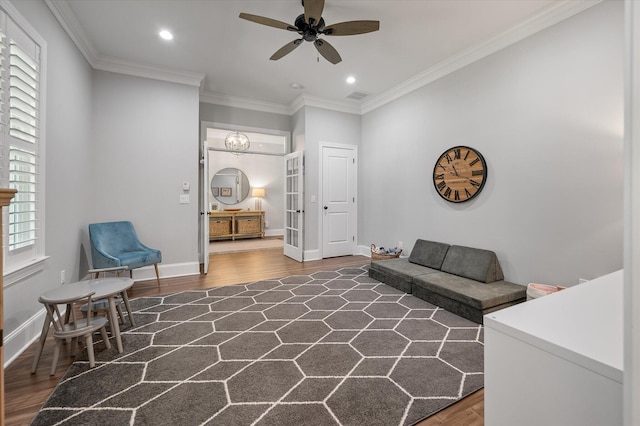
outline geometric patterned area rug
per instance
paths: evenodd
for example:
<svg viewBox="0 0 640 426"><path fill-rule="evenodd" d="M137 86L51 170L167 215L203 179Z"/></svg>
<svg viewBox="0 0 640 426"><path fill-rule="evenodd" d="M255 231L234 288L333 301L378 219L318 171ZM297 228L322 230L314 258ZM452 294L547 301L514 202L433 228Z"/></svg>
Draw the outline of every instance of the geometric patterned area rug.
<svg viewBox="0 0 640 426"><path fill-rule="evenodd" d="M131 300L137 326L123 332L124 353L106 349L103 342L96 342L96 367L89 370L86 356L75 361L31 424L34 425L292 425L409 425L414 424L483 387L483 327L368 277L367 266L350 268L228 286Z"/></svg>

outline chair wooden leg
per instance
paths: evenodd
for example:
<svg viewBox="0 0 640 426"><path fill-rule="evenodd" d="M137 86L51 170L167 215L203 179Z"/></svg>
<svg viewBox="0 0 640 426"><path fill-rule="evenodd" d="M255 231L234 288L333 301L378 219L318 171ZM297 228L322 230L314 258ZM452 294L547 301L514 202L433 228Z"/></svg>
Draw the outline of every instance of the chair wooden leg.
<svg viewBox="0 0 640 426"><path fill-rule="evenodd" d="M95 366L95 360L93 342L93 338L92 333L90 333L85 336L87 350L89 358L89 363L91 369Z"/></svg>
<svg viewBox="0 0 640 426"><path fill-rule="evenodd" d="M157 262L156 264L154 264L157 280L158 286L160 286L159 273L158 266Z"/></svg>
<svg viewBox="0 0 640 426"><path fill-rule="evenodd" d="M76 337L72 337L74 338L71 338L70 352L70 356L73 357L75 357L76 351L79 341L80 340Z"/></svg>
<svg viewBox="0 0 640 426"><path fill-rule="evenodd" d="M116 304L116 308L118 312L119 318L119 322L124 325L125 321L124 320L124 314L122 308L121 303Z"/></svg>
<svg viewBox="0 0 640 426"><path fill-rule="evenodd" d="M121 297L124 303L127 310L129 319L132 327L135 327L136 325L132 310L130 304L126 290L121 293Z"/></svg>
<svg viewBox="0 0 640 426"><path fill-rule="evenodd" d="M111 346L106 329L106 327L102 327L100 330L100 332L106 347L106 349L110 349L111 347Z"/></svg>
<svg viewBox="0 0 640 426"><path fill-rule="evenodd" d="M50 375L54 375L57 365L60 352L63 341L62 339L56 339L56 345L54 349L53 358L50 374Z"/></svg>
<svg viewBox="0 0 640 426"><path fill-rule="evenodd" d="M52 320L52 317L47 310L47 313L41 333L40 340L39 338L38 346L34 355L34 360L33 360L31 373L33 374L36 372L39 361L41 357L44 346Z"/></svg>

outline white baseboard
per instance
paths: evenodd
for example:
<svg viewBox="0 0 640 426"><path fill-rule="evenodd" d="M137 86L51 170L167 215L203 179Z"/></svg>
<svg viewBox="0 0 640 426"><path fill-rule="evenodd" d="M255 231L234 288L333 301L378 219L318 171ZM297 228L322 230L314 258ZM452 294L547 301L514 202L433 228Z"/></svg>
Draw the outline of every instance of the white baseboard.
<svg viewBox="0 0 640 426"><path fill-rule="evenodd" d="M5 337L3 342L5 363L4 361L4 369L8 366L26 349L39 338L46 316L46 310L43 308L15 330Z"/></svg>
<svg viewBox="0 0 640 426"><path fill-rule="evenodd" d="M266 229L265 231L265 235L266 237L277 236L284 236L284 229Z"/></svg>
<svg viewBox="0 0 640 426"><path fill-rule="evenodd" d="M320 252L317 248L316 250L305 250L303 254L303 257L304 261L322 260L321 259Z"/></svg>
<svg viewBox="0 0 640 426"><path fill-rule="evenodd" d="M186 263L168 264L158 264L160 279L165 278L194 275L198 275L200 272L199 262L184 262ZM147 267L138 268L133 270L133 277L134 281L155 279L156 277L154 266L145 266Z"/></svg>
<svg viewBox="0 0 640 426"><path fill-rule="evenodd" d="M360 245L356 247L356 254L368 257L371 257L371 250L370 246L364 246Z"/></svg>
<svg viewBox="0 0 640 426"><path fill-rule="evenodd" d="M320 252L319 248L314 250L308 250L304 251L304 261L321 260ZM356 246L353 255L362 255L367 257L371 257L371 251L369 246Z"/></svg>

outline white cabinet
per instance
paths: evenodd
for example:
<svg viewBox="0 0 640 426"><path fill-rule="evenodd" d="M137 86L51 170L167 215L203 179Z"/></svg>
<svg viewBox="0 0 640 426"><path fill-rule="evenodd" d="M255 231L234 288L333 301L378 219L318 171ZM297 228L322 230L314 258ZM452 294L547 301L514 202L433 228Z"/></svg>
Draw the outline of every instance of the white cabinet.
<svg viewBox="0 0 640 426"><path fill-rule="evenodd" d="M554 294L520 304L485 316L485 426L560 425L564 426L605 425L622 425L623 373L623 270L616 272Z"/></svg>

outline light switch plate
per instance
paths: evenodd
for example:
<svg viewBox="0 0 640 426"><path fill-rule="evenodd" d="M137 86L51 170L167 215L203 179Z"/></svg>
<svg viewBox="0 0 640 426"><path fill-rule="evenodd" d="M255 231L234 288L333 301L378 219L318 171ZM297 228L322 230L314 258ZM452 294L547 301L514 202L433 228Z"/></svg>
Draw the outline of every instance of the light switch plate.
<svg viewBox="0 0 640 426"><path fill-rule="evenodd" d="M184 194L186 195L180 195L179 202L181 204L187 204L190 202L190 198L188 194Z"/></svg>

